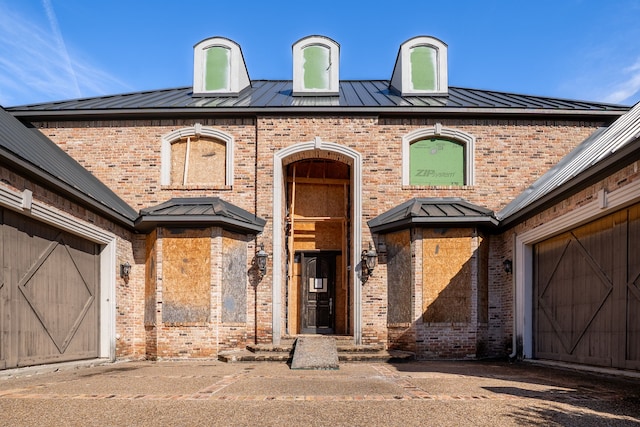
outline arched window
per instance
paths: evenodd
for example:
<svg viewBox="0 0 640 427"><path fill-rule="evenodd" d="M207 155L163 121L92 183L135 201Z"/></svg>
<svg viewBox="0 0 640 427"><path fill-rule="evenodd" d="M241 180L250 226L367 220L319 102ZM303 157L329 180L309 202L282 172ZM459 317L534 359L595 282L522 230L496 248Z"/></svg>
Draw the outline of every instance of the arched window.
<svg viewBox="0 0 640 427"><path fill-rule="evenodd" d="M339 94L339 45L334 41L326 37L320 36L310 36L297 41L293 46L293 95L315 95L330 96Z"/></svg>
<svg viewBox="0 0 640 427"><path fill-rule="evenodd" d="M474 137L464 132L453 129L443 128L439 123L432 128L419 129L403 136L403 186L463 186L473 184Z"/></svg>
<svg viewBox="0 0 640 427"><path fill-rule="evenodd" d="M192 127L180 129L162 137L162 145L161 185L179 187L197 186L214 187L232 186L233 180L233 137L223 132L197 124Z"/></svg>
<svg viewBox="0 0 640 427"><path fill-rule="evenodd" d="M390 86L404 96L437 95L448 93L447 62L447 45L435 37L421 36L410 39L403 43L400 48L392 76Z"/></svg>
<svg viewBox="0 0 640 427"><path fill-rule="evenodd" d="M228 39L220 37L213 37L202 41L194 46L194 75L193 92L194 96L221 95L235 96L242 90L250 85L250 81L242 53L239 45Z"/></svg>

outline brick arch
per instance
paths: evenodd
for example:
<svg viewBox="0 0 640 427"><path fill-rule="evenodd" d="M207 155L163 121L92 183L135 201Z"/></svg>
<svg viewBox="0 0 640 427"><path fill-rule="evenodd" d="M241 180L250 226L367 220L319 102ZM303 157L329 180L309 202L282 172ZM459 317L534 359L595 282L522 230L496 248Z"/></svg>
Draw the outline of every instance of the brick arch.
<svg viewBox="0 0 640 427"><path fill-rule="evenodd" d="M359 265L359 258L363 224L362 213L362 154L348 147L332 142L326 142L317 137L311 141L299 143L275 152L273 160L273 253L272 296L273 305L272 310L272 335L274 344L279 344L282 333L282 308L284 281L284 225L283 204L285 200L284 194L285 190L283 167L295 161L316 158L323 158L340 161L347 164L351 167L352 195L352 240L350 280L354 287L353 291L354 299L353 317L354 327L354 342L360 345L362 336L362 297L361 286L357 286L360 280L355 266Z"/></svg>

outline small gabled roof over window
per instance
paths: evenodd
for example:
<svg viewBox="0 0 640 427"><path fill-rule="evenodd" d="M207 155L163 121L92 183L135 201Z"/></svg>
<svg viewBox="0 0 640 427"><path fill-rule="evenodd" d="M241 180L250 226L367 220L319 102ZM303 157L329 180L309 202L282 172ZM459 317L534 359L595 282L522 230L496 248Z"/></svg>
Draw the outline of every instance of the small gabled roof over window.
<svg viewBox="0 0 640 427"><path fill-rule="evenodd" d="M140 215L136 222L136 229L146 232L158 226L171 227L202 227L217 226L230 230L253 234L262 233L266 221L239 207L216 197L201 197L199 198L173 198L161 204L140 211Z"/></svg>
<svg viewBox="0 0 640 427"><path fill-rule="evenodd" d="M326 36L308 36L293 43L293 96L311 95L322 96L339 96L339 44Z"/></svg>
<svg viewBox="0 0 640 427"><path fill-rule="evenodd" d="M373 233L384 233L396 230L409 228L414 226L433 227L471 227L480 226L492 228L497 226L498 222L491 210L472 204L461 198L415 198L405 202L369 221L368 225Z"/></svg>
<svg viewBox="0 0 640 427"><path fill-rule="evenodd" d="M448 91L447 64L447 45L439 39L428 36L420 36L408 40L401 45L396 61L390 84L391 88L399 92L404 96L435 95L439 94L446 95Z"/></svg>
<svg viewBox="0 0 640 427"><path fill-rule="evenodd" d="M247 69L240 46L231 40L221 37L214 37L203 40L194 46L194 71L193 92L194 96L220 95L237 96L239 92L251 85Z"/></svg>

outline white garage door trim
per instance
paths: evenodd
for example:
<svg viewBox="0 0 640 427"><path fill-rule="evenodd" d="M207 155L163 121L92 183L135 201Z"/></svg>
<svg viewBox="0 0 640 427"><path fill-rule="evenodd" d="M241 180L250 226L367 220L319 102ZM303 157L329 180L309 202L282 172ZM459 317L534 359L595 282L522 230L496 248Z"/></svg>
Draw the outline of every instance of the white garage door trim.
<svg viewBox="0 0 640 427"><path fill-rule="evenodd" d="M610 193L600 190L597 199L570 212L533 229L514 236L514 288L515 292L514 301L514 337L522 338L523 354L525 358L533 358L533 245L550 237L569 230L626 207L640 201L640 181L635 181L626 186Z"/></svg>
<svg viewBox="0 0 640 427"><path fill-rule="evenodd" d="M116 273L116 236L90 223L83 221L60 210L38 201L34 201L31 190L20 192L0 186L0 206L19 212L24 215L81 237L103 246L100 255L100 334L99 357L115 360L115 305L116 297L115 293Z"/></svg>

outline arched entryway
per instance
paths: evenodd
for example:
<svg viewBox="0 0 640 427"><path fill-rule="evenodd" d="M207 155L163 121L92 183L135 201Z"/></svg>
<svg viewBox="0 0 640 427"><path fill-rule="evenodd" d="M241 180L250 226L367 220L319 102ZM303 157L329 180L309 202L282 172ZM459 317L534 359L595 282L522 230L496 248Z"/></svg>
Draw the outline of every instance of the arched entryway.
<svg viewBox="0 0 640 427"><path fill-rule="evenodd" d="M276 152L274 156L273 281L273 343L278 344L283 335L303 333L332 333L353 335L355 343L361 343L361 293L360 280L356 270L362 234L361 179L362 160L360 154L347 147L316 138L312 141L298 144Z"/></svg>

